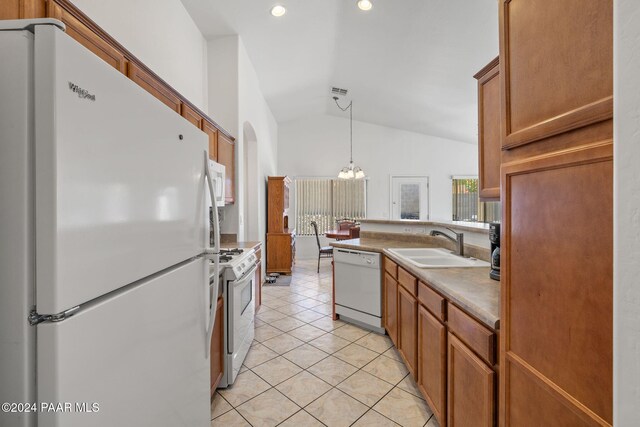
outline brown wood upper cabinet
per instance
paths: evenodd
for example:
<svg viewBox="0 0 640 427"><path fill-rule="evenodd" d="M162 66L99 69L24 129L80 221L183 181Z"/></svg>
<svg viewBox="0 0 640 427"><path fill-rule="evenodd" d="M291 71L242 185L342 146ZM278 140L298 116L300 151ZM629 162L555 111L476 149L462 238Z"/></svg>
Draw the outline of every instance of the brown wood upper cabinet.
<svg viewBox="0 0 640 427"><path fill-rule="evenodd" d="M398 346L398 281L388 273L385 273L384 278L384 326L390 338L394 345Z"/></svg>
<svg viewBox="0 0 640 427"><path fill-rule="evenodd" d="M233 204L235 201L235 161L234 163L235 156L235 146L234 141L221 132L218 132L217 162L225 166L225 204Z"/></svg>
<svg viewBox="0 0 640 427"><path fill-rule="evenodd" d="M124 54L98 36L95 32L56 2L52 0L46 1L46 16L60 20L66 25L66 33L85 47L122 73L126 73L127 67L127 63Z"/></svg>
<svg viewBox="0 0 640 427"><path fill-rule="evenodd" d="M418 307L418 376L417 383L419 388L435 415L441 427L446 427L446 404L447 400L446 393L447 371L447 333L446 328L441 322L422 306Z"/></svg>
<svg viewBox="0 0 640 427"><path fill-rule="evenodd" d="M183 102L181 105L181 115L191 123L198 128L202 130L202 124L204 120L200 114L192 108Z"/></svg>
<svg viewBox="0 0 640 427"><path fill-rule="evenodd" d="M417 331L418 309L417 298L410 292L406 290L403 286L398 286L398 349L406 364L409 371L415 379L417 377Z"/></svg>
<svg viewBox="0 0 640 427"><path fill-rule="evenodd" d="M500 196L501 131L500 124L500 93L499 58L495 58L474 76L478 81L478 123L479 195L482 200L499 200Z"/></svg>
<svg viewBox="0 0 640 427"><path fill-rule="evenodd" d="M217 162L218 158L218 130L212 125L208 121L204 120L203 122L202 129L207 135L209 139L209 158L212 160Z"/></svg>
<svg viewBox="0 0 640 427"><path fill-rule="evenodd" d="M180 114L182 103L179 97L176 95L152 75L133 63L130 63L128 69L128 77L152 95L176 112Z"/></svg>
<svg viewBox="0 0 640 427"><path fill-rule="evenodd" d="M464 426L491 427L495 426L495 372L479 358L463 343L449 332L448 339L448 427ZM527 415L534 419L536 412L532 412ZM512 426L520 426L518 423Z"/></svg>

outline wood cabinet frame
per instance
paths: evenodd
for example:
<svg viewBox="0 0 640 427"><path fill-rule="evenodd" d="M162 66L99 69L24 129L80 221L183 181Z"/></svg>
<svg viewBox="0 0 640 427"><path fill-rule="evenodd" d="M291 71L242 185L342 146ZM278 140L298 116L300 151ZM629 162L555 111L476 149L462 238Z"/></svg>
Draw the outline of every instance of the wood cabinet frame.
<svg viewBox="0 0 640 427"><path fill-rule="evenodd" d="M500 90L499 57L496 57L473 77L478 80L478 155L479 167L478 171L479 185L479 197L484 201L500 201L501 130L500 125ZM488 95L489 84L494 82L497 78L497 87ZM499 103L495 108L485 108L485 101ZM492 129L495 134L491 139Z"/></svg>

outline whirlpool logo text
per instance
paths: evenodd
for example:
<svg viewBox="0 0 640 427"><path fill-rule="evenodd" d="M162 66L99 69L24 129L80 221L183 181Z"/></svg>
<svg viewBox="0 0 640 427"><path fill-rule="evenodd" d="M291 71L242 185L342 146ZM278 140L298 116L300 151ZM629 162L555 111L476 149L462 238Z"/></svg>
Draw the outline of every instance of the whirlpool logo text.
<svg viewBox="0 0 640 427"><path fill-rule="evenodd" d="M86 90L71 82L69 82L69 89L73 92L77 94L79 98L91 100L89 101L95 101L96 99L95 95Z"/></svg>

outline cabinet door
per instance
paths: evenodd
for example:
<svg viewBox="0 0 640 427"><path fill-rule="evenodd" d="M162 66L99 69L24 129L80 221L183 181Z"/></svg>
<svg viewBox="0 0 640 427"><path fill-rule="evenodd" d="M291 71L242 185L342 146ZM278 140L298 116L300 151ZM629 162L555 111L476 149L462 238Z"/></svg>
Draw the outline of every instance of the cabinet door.
<svg viewBox="0 0 640 427"><path fill-rule="evenodd" d="M198 128L202 130L202 125L203 119L201 115L195 110L188 105L182 102L181 107L181 115L191 123Z"/></svg>
<svg viewBox="0 0 640 427"><path fill-rule="evenodd" d="M447 350L446 346L447 332L445 326L421 305L418 310L418 386L437 419L441 427L446 427L446 392L447 370Z"/></svg>
<svg viewBox="0 0 640 427"><path fill-rule="evenodd" d="M408 369L415 379L417 373L416 369L417 363L417 322L418 308L417 299L402 286L398 286L398 348L406 364Z"/></svg>
<svg viewBox="0 0 640 427"><path fill-rule="evenodd" d="M225 166L225 202L228 204L233 204L235 200L234 193L235 181L234 142L222 133L218 133L218 162Z"/></svg>
<svg viewBox="0 0 640 427"><path fill-rule="evenodd" d="M222 376L224 368L224 360L223 356L224 348L224 319L223 298L219 297L217 301L216 316L211 343L210 366L211 370L210 374L211 384L211 395L213 395Z"/></svg>
<svg viewBox="0 0 640 427"><path fill-rule="evenodd" d="M493 427L495 422L495 372L452 334L448 333L448 427ZM530 416L535 417L536 411L531 411Z"/></svg>
<svg viewBox="0 0 640 427"><path fill-rule="evenodd" d="M181 113L181 99L171 91L155 77L145 71L134 63L129 63L128 72L128 77L155 97L177 113Z"/></svg>
<svg viewBox="0 0 640 427"><path fill-rule="evenodd" d="M218 131L213 125L206 121L203 121L203 125L202 128L204 132L208 135L209 141L209 158L214 161L218 162Z"/></svg>
<svg viewBox="0 0 640 427"><path fill-rule="evenodd" d="M384 290L384 318L385 328L394 345L398 345L397 327L398 327L397 321L398 313L397 307L398 303L398 284L396 280L387 273L385 273Z"/></svg>
<svg viewBox="0 0 640 427"><path fill-rule="evenodd" d="M500 86L498 57L474 76L478 79L478 123L479 195L482 200L499 200L500 196L501 131L500 112Z"/></svg>
<svg viewBox="0 0 640 427"><path fill-rule="evenodd" d="M46 4L46 13L47 17L58 19L66 25L66 33L81 44L122 73L126 73L127 66L127 62L123 54L104 40L86 25L54 1L50 0Z"/></svg>
<svg viewBox="0 0 640 427"><path fill-rule="evenodd" d="M590 1L570 0L544 2L527 0L500 0L500 76L502 88L502 142L504 148L511 148L611 118L613 113L613 2L609 0Z"/></svg>

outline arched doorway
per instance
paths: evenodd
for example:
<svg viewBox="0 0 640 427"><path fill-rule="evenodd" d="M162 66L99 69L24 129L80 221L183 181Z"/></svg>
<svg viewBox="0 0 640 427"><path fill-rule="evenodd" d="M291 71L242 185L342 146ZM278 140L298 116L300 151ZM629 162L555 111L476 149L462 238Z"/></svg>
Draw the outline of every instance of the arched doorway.
<svg viewBox="0 0 640 427"><path fill-rule="evenodd" d="M244 166L244 176L246 184L244 187L245 194L244 195L244 237L246 241L259 241L263 239L260 232L260 225L263 219L263 213L260 208L260 184L258 154L258 143L256 133L253 127L248 121L243 124L243 136L244 154L243 158Z"/></svg>

